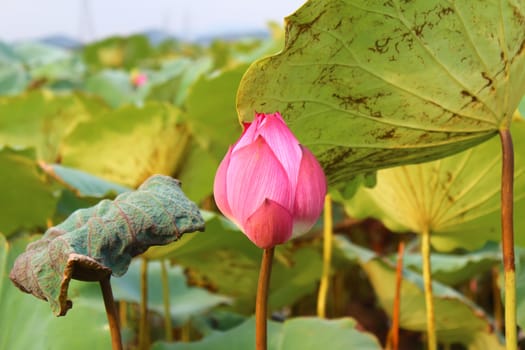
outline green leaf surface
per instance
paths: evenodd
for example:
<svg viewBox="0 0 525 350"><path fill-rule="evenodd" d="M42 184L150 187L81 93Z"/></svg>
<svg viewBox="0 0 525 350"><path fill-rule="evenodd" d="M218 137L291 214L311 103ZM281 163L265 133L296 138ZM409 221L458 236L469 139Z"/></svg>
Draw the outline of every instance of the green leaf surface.
<svg viewBox="0 0 525 350"><path fill-rule="evenodd" d="M48 304L19 291L8 278L8 273L15 259L34 238L21 237L8 241L0 233L0 325L0 350L20 350L24 349L39 350L65 350L74 349L78 350L109 349L111 345L110 341L109 328L98 283L72 283L69 290L76 308L65 318L57 318L50 313Z"/></svg>
<svg viewBox="0 0 525 350"><path fill-rule="evenodd" d="M24 41L13 45L13 50L17 56L24 62L24 64L32 68L45 65L54 62L61 61L70 57L71 53L64 49L58 47L35 41Z"/></svg>
<svg viewBox="0 0 525 350"><path fill-rule="evenodd" d="M156 175L147 180L137 191L122 193L114 201L104 200L92 208L78 210L62 223L47 230L44 236L38 241L28 246L25 252L18 257L9 277L22 290L48 302L56 315L65 315L71 305L68 299L68 285L71 278L89 281L100 280L111 274L119 277L125 273L133 257L146 251L149 246L166 244L175 241L184 233L204 229L204 222L197 207L184 196L177 181L166 176Z"/></svg>
<svg viewBox="0 0 525 350"><path fill-rule="evenodd" d="M124 68L131 69L137 65L143 60L148 58L153 53L153 49L150 44L148 39L142 35L134 35L127 37L112 37L96 42L91 43L85 46L82 51L84 60L92 70L97 70L103 68Z"/></svg>
<svg viewBox="0 0 525 350"><path fill-rule="evenodd" d="M101 97L112 107L118 107L127 104L141 104L146 94L146 90L143 88L135 88L131 82L130 74L124 71L118 70L103 70L95 74L90 76L85 80L84 90L90 93L95 94Z"/></svg>
<svg viewBox="0 0 525 350"><path fill-rule="evenodd" d="M183 117L188 124L192 131L193 139L191 143L191 148L185 158L176 176L180 179L189 198L199 201L213 192L213 182L216 170L220 162L225 155L229 146L234 143L241 133L241 128L237 120L231 117L236 113L234 105L236 89L247 66L243 65L211 77L203 76L193 85L185 102L186 107Z"/></svg>
<svg viewBox="0 0 525 350"><path fill-rule="evenodd" d="M153 87L149 93L148 99L164 101L171 103L177 106L183 106L190 91L193 85L200 77L208 72L212 67L212 58L204 56L197 59L193 60L188 65L184 60L183 62L184 69L181 73L166 81Z"/></svg>
<svg viewBox="0 0 525 350"><path fill-rule="evenodd" d="M40 163L40 165L45 172L57 180L65 185L71 190L81 197L104 197L113 194L120 194L131 190L130 188L122 186L118 184L112 183L103 179L82 171L57 164L50 164Z"/></svg>
<svg viewBox="0 0 525 350"><path fill-rule="evenodd" d="M182 164L175 175L181 182L185 192L189 198L196 202L200 203L204 199L212 194L215 174L221 160L215 157L216 150L210 149L201 144L193 137L188 145L189 151L185 156Z"/></svg>
<svg viewBox="0 0 525 350"><path fill-rule="evenodd" d="M386 167L435 159L466 149L493 136L500 126L508 124L525 91L525 34L524 30L525 3L509 0L479 3L468 0L445 2L439 0L370 2L366 0L311 0L286 19L286 45L280 54L255 62L247 72L239 87L237 104L240 120L253 120L254 111L270 113L279 110L299 140L311 149L321 162L332 184L343 183L356 174Z"/></svg>
<svg viewBox="0 0 525 350"><path fill-rule="evenodd" d="M211 77L203 76L194 84L189 94L185 104L186 108L185 118L191 126L196 138L219 160L223 158L227 151L229 146L235 142L240 135L242 130L237 120L232 117L236 115L235 102L236 89L244 73L248 67L247 65L241 65L237 67Z"/></svg>
<svg viewBox="0 0 525 350"><path fill-rule="evenodd" d="M85 67L82 61L77 56L67 57L67 58L49 63L45 65L34 68L29 72L34 79L44 79L51 82L62 81L66 81L72 84L75 83L79 83L84 77Z"/></svg>
<svg viewBox="0 0 525 350"><path fill-rule="evenodd" d="M160 174L171 175L175 173L185 151L189 137L189 133L179 120L180 111L170 105L153 102L148 102L143 107L127 106L99 115L88 122L80 124L63 142L63 165L85 171L113 182L135 188L147 178L154 174Z"/></svg>
<svg viewBox="0 0 525 350"><path fill-rule="evenodd" d="M371 216L379 219L390 229L398 232L409 231L420 233L427 229L431 232L431 243L436 249L448 251L460 247L475 249L481 247L488 240L497 241L501 239L500 204L501 170L501 147L499 137L456 155L431 162L382 170L377 173L377 184L373 189L360 188L357 194L347 202L346 209L353 217L362 218ZM525 217L518 214L525 211L525 154L519 151L525 149L525 121L516 118L511 129L515 148L515 187L514 192L515 208L515 232L525 232ZM525 244L525 236L516 234L516 242L521 245Z"/></svg>
<svg viewBox="0 0 525 350"><path fill-rule="evenodd" d="M354 349L364 350L381 349L380 345L376 339L369 334L361 332L356 329L356 323L353 319L347 318L328 320L306 317L289 319L282 324L271 321L268 322L268 350L286 350L290 349L315 350L322 348L333 350ZM224 332L218 332L209 336L198 342L170 344L166 343L156 343L151 350L244 350L255 349L255 320L251 318L231 330Z"/></svg>
<svg viewBox="0 0 525 350"><path fill-rule="evenodd" d="M46 91L35 91L17 96L0 98L0 145L8 145L12 147L32 147L36 148L38 159L48 162L55 162L59 157L59 151L61 140L81 121L87 120L91 117L84 102L90 100L86 97L78 97L74 95L59 95ZM96 103L89 101L90 109L95 110ZM99 105L99 110L104 107Z"/></svg>
<svg viewBox="0 0 525 350"><path fill-rule="evenodd" d="M435 307L435 322L438 341L442 343L461 343L473 350L487 350L504 349L497 334L493 332L492 320L485 314L483 310L459 293L453 289L434 281L432 285L433 289L433 300ZM341 236L335 236L335 247L353 263L357 260L366 273L375 291L380 304L387 314L392 316L393 304L395 296L396 272L395 264L379 257L369 250L355 245ZM426 331L425 300L422 276L404 268L401 290L400 315L400 328L416 331Z"/></svg>
<svg viewBox="0 0 525 350"><path fill-rule="evenodd" d="M38 227L45 228L48 220L52 218L58 201L58 196L37 164L33 150L29 149L23 150L17 150L0 147L0 191L2 200L0 210L0 231L8 236L20 229L30 229Z"/></svg>
<svg viewBox="0 0 525 350"><path fill-rule="evenodd" d="M17 60L11 60L7 59L3 56L1 51L3 45L0 41L0 95L12 95L17 94L23 91L26 87L29 81L29 77L22 64L22 63Z"/></svg>
<svg viewBox="0 0 525 350"><path fill-rule="evenodd" d="M251 314L253 311L262 250L257 247L229 221L223 217L209 212L201 213L206 221L206 232L183 237L180 243L173 244L163 247L151 247L145 255L148 259L171 258L177 263L187 268L190 281L193 285L203 286L216 292L233 298L232 309L243 314ZM305 247L296 249L290 244L277 247L272 273L269 296L269 307L274 310L290 305L301 297L314 293L317 289L317 284L320 277L322 264L318 250L313 247Z"/></svg>
<svg viewBox="0 0 525 350"><path fill-rule="evenodd" d="M489 248L484 249L477 251L461 255L457 254L445 254L433 253L431 256L432 279L447 285L456 285L466 281L489 270L501 262L499 245L494 244ZM420 273L422 272L422 259L420 254L409 253L404 255L404 265Z"/></svg>
<svg viewBox="0 0 525 350"><path fill-rule="evenodd" d="M232 300L227 297L211 293L205 289L196 287L191 287L187 285L186 277L183 270L180 266L169 266L167 268L169 283L169 294L171 316L174 321L174 326L181 326L190 318L204 313L216 306L223 304L229 304ZM140 259L135 259L131 263L127 272L124 276L112 279L112 285L115 299L141 303L140 264L143 263ZM161 274L161 263L157 261L148 262L148 308L164 315L164 310Z"/></svg>

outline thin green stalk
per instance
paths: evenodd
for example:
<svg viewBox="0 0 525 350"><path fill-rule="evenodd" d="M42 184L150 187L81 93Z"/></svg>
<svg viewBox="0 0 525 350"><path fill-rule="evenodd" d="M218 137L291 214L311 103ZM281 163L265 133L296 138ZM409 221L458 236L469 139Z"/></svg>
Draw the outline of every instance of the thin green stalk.
<svg viewBox="0 0 525 350"><path fill-rule="evenodd" d="M503 309L501 299L501 292L498 284L499 274L499 267L493 267L492 271L491 279L492 289L493 310L495 329L498 332L502 332L503 328Z"/></svg>
<svg viewBox="0 0 525 350"><path fill-rule="evenodd" d="M425 295L427 326L427 334L428 350L437 350L437 342L435 326L435 314L434 310L433 297L431 273L431 268L430 237L430 233L428 229L427 229L422 233L421 250L423 265L423 274Z"/></svg>
<svg viewBox="0 0 525 350"><path fill-rule="evenodd" d="M117 311L115 303L110 282L110 276L99 281L103 297L105 308L111 335L112 350L121 350L123 349L118 318Z"/></svg>
<svg viewBox="0 0 525 350"><path fill-rule="evenodd" d="M324 218L323 241L323 267L319 290L318 292L317 307L317 313L319 318L326 318L326 303L329 286L331 267L331 263L333 239L333 229L332 206L331 197L328 193L325 197L324 208Z"/></svg>
<svg viewBox="0 0 525 350"><path fill-rule="evenodd" d="M149 343L148 310L148 260L145 258L143 258L141 268L141 298L140 309L139 332L139 350L147 350Z"/></svg>
<svg viewBox="0 0 525 350"><path fill-rule="evenodd" d="M256 325L256 350L267 350L267 312L268 292L271 274L272 264L274 252L274 247L270 248L264 249L261 264L258 283L255 311Z"/></svg>
<svg viewBox="0 0 525 350"><path fill-rule="evenodd" d="M171 342L173 339L172 329L173 329L172 325L171 312L170 299L169 280L166 265L166 260L162 259L161 262L161 276L163 293L164 315L164 319L165 337L166 341Z"/></svg>
<svg viewBox="0 0 525 350"><path fill-rule="evenodd" d="M191 319L188 320L188 321L184 323L181 329L181 334L180 338L181 342L190 342L191 338Z"/></svg>
<svg viewBox="0 0 525 350"><path fill-rule="evenodd" d="M514 158L513 144L510 131L507 126L499 131L502 148L502 172L501 195L502 246L504 271L505 297L505 328L506 350L517 350L516 296L515 264L514 249L513 212Z"/></svg>

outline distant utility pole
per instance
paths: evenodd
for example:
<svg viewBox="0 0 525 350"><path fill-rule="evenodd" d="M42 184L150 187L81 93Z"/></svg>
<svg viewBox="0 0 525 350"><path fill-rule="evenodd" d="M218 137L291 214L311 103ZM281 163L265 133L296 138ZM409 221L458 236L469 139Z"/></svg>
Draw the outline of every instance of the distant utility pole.
<svg viewBox="0 0 525 350"><path fill-rule="evenodd" d="M91 8L90 0L82 0L82 5L81 3L78 20L79 35L79 39L84 43L94 40L95 36L94 24L93 19Z"/></svg>

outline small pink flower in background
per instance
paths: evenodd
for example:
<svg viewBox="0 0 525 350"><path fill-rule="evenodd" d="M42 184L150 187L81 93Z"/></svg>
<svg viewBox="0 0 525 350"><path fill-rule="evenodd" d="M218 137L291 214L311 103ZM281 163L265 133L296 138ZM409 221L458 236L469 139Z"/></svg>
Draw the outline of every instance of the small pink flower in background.
<svg viewBox="0 0 525 350"><path fill-rule="evenodd" d="M144 73L143 73L136 69L133 69L130 76L131 84L135 87L140 87L147 83L148 79L147 75Z"/></svg>
<svg viewBox="0 0 525 350"><path fill-rule="evenodd" d="M317 220L322 210L327 187L325 175L314 155L305 147L300 144L285 123L279 112L272 114L257 114L253 123L244 123L244 130L240 138L229 150L219 166L215 177L214 188L215 201L223 214L239 226L252 242L261 248L269 248L282 243L309 230Z"/></svg>

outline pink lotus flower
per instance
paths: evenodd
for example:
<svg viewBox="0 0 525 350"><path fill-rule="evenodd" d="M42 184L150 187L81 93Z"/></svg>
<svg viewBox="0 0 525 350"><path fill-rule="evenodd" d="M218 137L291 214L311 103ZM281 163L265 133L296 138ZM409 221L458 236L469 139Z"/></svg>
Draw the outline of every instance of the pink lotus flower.
<svg viewBox="0 0 525 350"><path fill-rule="evenodd" d="M322 169L315 157L309 150L300 144L285 123L279 112L272 114L257 114L253 123L244 123L244 131L238 141L230 148L219 166L215 177L214 188L215 201L222 213L236 224L248 237L253 243L262 248L269 248L285 242L291 238L306 232L313 226L322 211L326 189L326 179Z"/></svg>
<svg viewBox="0 0 525 350"><path fill-rule="evenodd" d="M147 83L148 79L147 75L144 73L143 73L136 69L134 69L131 73L130 80L131 78L131 84L135 87L140 87L145 84Z"/></svg>

